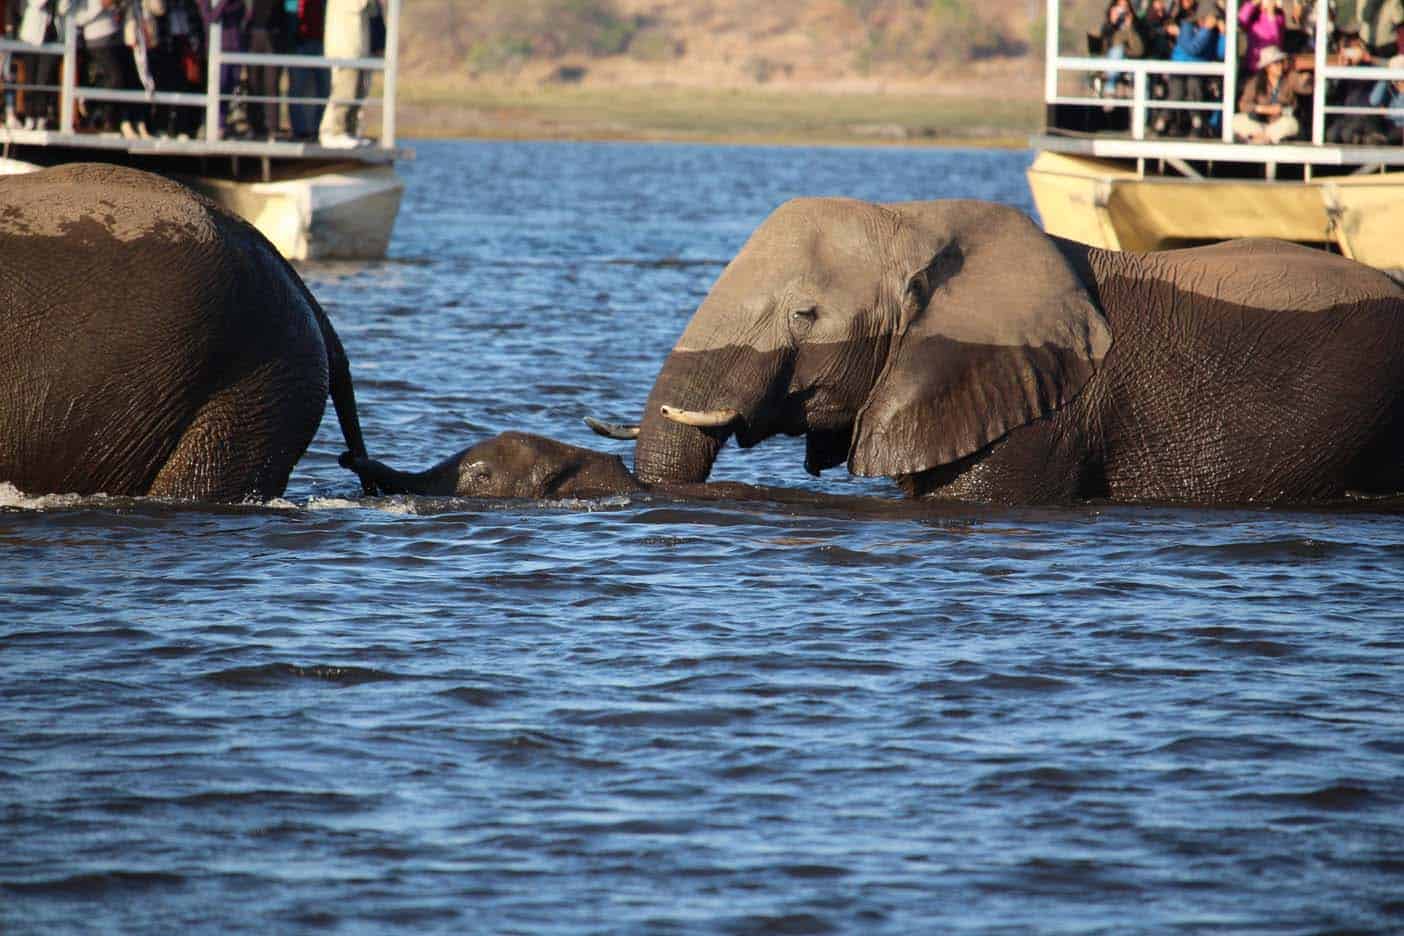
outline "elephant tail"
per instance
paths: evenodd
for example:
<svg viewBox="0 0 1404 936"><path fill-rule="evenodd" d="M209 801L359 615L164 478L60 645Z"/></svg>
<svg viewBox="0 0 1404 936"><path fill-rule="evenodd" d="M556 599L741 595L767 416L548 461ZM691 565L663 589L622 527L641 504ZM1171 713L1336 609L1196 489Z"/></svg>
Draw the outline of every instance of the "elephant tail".
<svg viewBox="0 0 1404 936"><path fill-rule="evenodd" d="M368 459L368 453L360 426L354 388L348 359L343 346L327 314L305 283L288 262L284 258L283 263L315 314L326 347L330 393L349 456L359 459ZM379 493L377 487L362 475L362 486L364 494L371 495ZM275 255L282 256L275 250Z"/></svg>
<svg viewBox="0 0 1404 936"><path fill-rule="evenodd" d="M331 397L347 448L353 456L365 458L368 454L360 426L353 383L350 372L349 361L338 336L325 313L318 304L316 307L324 341L327 347Z"/></svg>

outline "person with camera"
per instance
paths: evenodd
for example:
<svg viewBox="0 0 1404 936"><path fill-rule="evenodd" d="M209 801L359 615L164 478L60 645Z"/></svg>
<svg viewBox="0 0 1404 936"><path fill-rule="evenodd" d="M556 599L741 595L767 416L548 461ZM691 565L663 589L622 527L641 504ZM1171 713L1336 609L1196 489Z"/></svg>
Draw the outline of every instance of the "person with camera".
<svg viewBox="0 0 1404 936"><path fill-rule="evenodd" d="M1260 56L1266 48L1274 48L1280 51L1284 47L1286 27L1286 15L1278 0L1245 0L1239 10L1238 20L1246 41L1245 53L1240 63L1240 72L1245 75L1259 72L1262 67Z"/></svg>
<svg viewBox="0 0 1404 936"><path fill-rule="evenodd" d="M1219 33L1221 25L1216 8L1206 2L1202 7L1197 0L1178 0L1175 24L1170 27L1177 40L1170 56L1172 61L1187 62L1211 62L1219 60ZM1205 77L1198 75L1170 75L1169 80L1169 97L1173 100L1199 103L1205 101ZM1175 120L1177 132L1182 135L1186 132L1195 135L1203 134L1207 126L1203 112L1190 110L1187 121L1183 116Z"/></svg>

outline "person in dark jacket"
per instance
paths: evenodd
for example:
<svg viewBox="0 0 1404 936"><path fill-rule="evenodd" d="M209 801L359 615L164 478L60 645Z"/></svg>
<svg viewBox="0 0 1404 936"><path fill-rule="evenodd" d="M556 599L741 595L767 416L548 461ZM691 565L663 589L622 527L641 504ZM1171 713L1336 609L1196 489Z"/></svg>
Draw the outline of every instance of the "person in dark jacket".
<svg viewBox="0 0 1404 936"><path fill-rule="evenodd" d="M246 44L248 52L268 54L286 51L285 37L286 33L283 0L249 0ZM249 104L248 119L251 136L273 139L280 131L279 106L276 102L254 102ZM254 97L277 97L279 92L281 68L273 65L248 66L248 80L249 94Z"/></svg>
<svg viewBox="0 0 1404 936"><path fill-rule="evenodd" d="M324 46L325 0L297 0L297 24L295 32L295 52L300 55L322 56ZM330 96L330 72L323 68L292 68L289 73L290 96L301 98L315 98L323 101ZM317 138L325 104L321 103L289 105L289 120L294 139L310 140Z"/></svg>

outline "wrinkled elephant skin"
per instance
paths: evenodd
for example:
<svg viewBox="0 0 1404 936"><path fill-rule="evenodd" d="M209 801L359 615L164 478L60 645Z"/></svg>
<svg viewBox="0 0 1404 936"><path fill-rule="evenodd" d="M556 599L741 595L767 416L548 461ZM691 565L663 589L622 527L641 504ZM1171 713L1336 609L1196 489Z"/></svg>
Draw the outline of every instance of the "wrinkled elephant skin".
<svg viewBox="0 0 1404 936"><path fill-rule="evenodd" d="M233 502L279 496L320 422L331 393L349 450L365 456L347 359L330 321L295 272L256 230L181 186L148 173L105 165L74 164L0 179L0 477L29 493L100 493Z"/></svg>
<svg viewBox="0 0 1404 936"><path fill-rule="evenodd" d="M501 498L535 500L597 499L611 496L643 494L684 502L760 501L812 510L838 510L849 516L892 517L930 517L930 511L911 509L918 502L859 496L836 495L796 489L761 486L735 482L686 483L646 485L627 470L622 458L532 434L509 431L480 442L419 473L400 472L377 460L343 454L340 464L358 474L366 486L382 493L440 497Z"/></svg>
<svg viewBox="0 0 1404 936"><path fill-rule="evenodd" d="M1404 290L1382 273L1327 253L1276 241L1250 240L1150 254L1108 252L1049 237L1014 208L971 201L877 204L841 199L800 199L782 205L760 226L716 282L660 370L646 405L636 442L635 470L644 483L704 481L727 438L745 448L778 433L807 436L806 468L815 473L846 462L853 474L893 477L909 494L998 503L1040 503L1092 499L1135 502L1294 503L1404 490Z"/></svg>

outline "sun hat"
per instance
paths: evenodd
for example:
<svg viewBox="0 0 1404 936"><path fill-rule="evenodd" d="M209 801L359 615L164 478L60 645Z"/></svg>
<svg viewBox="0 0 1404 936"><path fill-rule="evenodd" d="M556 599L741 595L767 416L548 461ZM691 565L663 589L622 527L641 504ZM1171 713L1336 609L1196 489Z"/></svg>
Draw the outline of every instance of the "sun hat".
<svg viewBox="0 0 1404 936"><path fill-rule="evenodd" d="M1258 62L1258 68L1262 69L1272 64L1284 61L1288 57L1281 49L1274 45L1269 45L1262 48L1259 53Z"/></svg>

